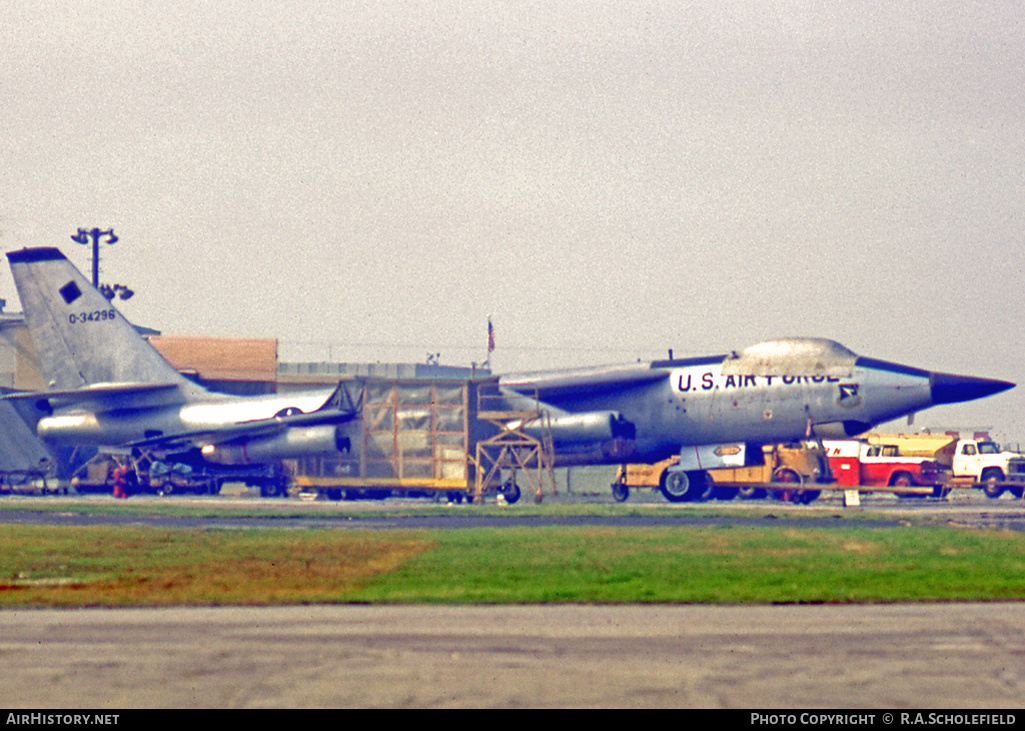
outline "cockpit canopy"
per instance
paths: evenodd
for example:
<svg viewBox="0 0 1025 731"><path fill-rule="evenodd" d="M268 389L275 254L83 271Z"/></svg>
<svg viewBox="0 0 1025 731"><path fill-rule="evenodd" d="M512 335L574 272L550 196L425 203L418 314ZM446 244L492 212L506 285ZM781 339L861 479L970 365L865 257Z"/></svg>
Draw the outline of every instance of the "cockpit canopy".
<svg viewBox="0 0 1025 731"><path fill-rule="evenodd" d="M735 352L724 360L721 372L725 375L802 376L822 376L843 377L851 375L858 356L838 342L820 338L786 338L760 343L744 349L739 355Z"/></svg>

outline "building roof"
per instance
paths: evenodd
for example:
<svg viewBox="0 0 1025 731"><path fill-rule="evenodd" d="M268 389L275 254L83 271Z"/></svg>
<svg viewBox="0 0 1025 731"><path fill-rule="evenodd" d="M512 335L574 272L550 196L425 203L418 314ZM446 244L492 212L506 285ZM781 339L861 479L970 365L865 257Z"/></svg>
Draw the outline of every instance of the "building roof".
<svg viewBox="0 0 1025 731"><path fill-rule="evenodd" d="M277 377L277 339L220 338L184 336L162 336L149 337L149 341L172 366L185 373L195 373L200 378L207 381L256 381L274 383Z"/></svg>

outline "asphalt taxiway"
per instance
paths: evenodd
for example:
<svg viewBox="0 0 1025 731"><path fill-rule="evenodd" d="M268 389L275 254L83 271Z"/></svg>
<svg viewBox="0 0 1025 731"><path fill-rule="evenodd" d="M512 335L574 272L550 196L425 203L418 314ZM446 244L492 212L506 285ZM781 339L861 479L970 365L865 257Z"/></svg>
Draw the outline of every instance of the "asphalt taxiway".
<svg viewBox="0 0 1025 731"><path fill-rule="evenodd" d="M48 708L473 707L882 708L1016 708L1025 689L1025 614L1017 603L903 605L746 607L726 606L348 606L102 610L7 610L0 613L0 696L9 708Z"/></svg>

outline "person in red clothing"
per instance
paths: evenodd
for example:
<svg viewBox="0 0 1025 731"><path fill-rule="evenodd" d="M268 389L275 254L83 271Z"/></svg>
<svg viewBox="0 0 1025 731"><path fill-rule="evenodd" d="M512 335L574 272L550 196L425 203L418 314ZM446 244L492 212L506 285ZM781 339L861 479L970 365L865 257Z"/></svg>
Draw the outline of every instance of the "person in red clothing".
<svg viewBox="0 0 1025 731"><path fill-rule="evenodd" d="M127 477L129 469L126 464L118 464L113 471L113 494L115 498L124 499L128 497L128 479Z"/></svg>

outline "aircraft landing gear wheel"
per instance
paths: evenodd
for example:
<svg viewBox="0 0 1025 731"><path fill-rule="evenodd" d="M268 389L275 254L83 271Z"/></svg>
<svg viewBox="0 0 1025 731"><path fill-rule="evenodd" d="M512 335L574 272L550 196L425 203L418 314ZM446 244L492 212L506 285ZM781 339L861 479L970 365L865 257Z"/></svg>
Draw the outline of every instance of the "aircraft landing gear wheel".
<svg viewBox="0 0 1025 731"><path fill-rule="evenodd" d="M616 481L611 484L612 493L613 497L616 502L625 502L629 497L629 487L624 483L620 481Z"/></svg>
<svg viewBox="0 0 1025 731"><path fill-rule="evenodd" d="M517 483L511 480L507 480L499 490L499 494L502 494L507 504L514 504L521 498L521 492Z"/></svg>
<svg viewBox="0 0 1025 731"><path fill-rule="evenodd" d="M270 498L283 497L287 497L287 484L280 480L270 480L260 484L260 493L261 497Z"/></svg>

